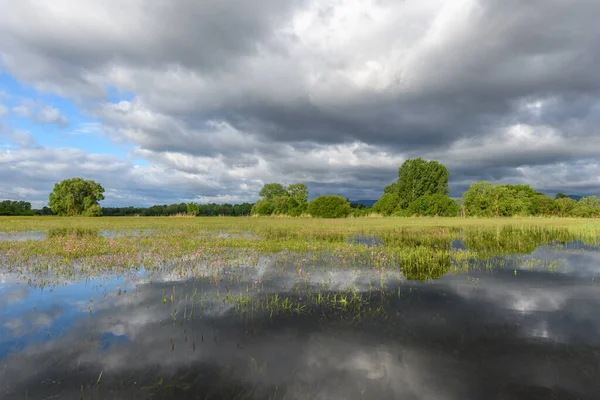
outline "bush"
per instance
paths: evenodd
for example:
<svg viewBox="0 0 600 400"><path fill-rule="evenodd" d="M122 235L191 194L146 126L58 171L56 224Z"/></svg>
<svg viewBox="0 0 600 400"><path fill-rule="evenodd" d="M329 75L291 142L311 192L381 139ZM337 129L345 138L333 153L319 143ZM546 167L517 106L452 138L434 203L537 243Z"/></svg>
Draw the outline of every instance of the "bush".
<svg viewBox="0 0 600 400"><path fill-rule="evenodd" d="M269 201L265 199L262 199L255 203L253 207L252 208L252 214L263 216L267 216L272 214L275 210L275 206Z"/></svg>
<svg viewBox="0 0 600 400"><path fill-rule="evenodd" d="M376 212L386 216L392 215L399 205L400 201L399 196L395 193L385 193L373 206L373 210Z"/></svg>
<svg viewBox="0 0 600 400"><path fill-rule="evenodd" d="M577 217L586 218L594 218L600 216L600 199L595 196L591 196L582 198L576 203L572 210L572 215Z"/></svg>
<svg viewBox="0 0 600 400"><path fill-rule="evenodd" d="M320 196L311 201L308 205L308 212L312 217L329 218L340 218L347 217L351 212L350 203L340 196L328 195L326 196Z"/></svg>
<svg viewBox="0 0 600 400"><path fill-rule="evenodd" d="M94 204L84 210L82 214L83 216L90 217L98 217L102 216L102 211L101 207L97 204Z"/></svg>
<svg viewBox="0 0 600 400"><path fill-rule="evenodd" d="M421 196L411 203L405 213L410 216L416 215L417 216L430 216L451 217L458 216L459 210L457 203L452 199L445 195L439 194L429 195Z"/></svg>

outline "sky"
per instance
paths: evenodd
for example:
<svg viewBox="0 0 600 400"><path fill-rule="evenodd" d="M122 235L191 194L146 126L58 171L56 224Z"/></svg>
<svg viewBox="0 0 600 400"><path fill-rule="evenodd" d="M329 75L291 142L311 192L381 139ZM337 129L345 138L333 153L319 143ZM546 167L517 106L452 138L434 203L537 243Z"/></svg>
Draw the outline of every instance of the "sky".
<svg viewBox="0 0 600 400"><path fill-rule="evenodd" d="M397 178L397 169L407 159L418 157L440 161L449 168L451 196L460 196L473 181L486 180L498 183L525 183L546 194L600 195L600 23L600 2L593 0L256 0L189 1L185 0L52 0L0 0L0 95L0 199L27 200L36 208L45 205L55 182L76 176L94 180L106 188L104 206L256 201L263 183L307 183L311 198L323 194L339 194L354 200L379 198L385 186Z"/></svg>

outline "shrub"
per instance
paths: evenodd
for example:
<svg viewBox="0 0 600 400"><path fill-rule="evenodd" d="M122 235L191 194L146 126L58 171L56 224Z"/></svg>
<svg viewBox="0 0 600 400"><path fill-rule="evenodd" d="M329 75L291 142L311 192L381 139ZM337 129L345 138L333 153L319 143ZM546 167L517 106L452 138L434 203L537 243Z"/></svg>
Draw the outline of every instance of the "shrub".
<svg viewBox="0 0 600 400"><path fill-rule="evenodd" d="M263 216L267 216L272 214L274 212L275 208L274 204L266 199L262 199L255 203L253 207L252 208L252 214Z"/></svg>
<svg viewBox="0 0 600 400"><path fill-rule="evenodd" d="M312 217L331 218L338 218L347 217L351 212L350 203L340 196L328 195L326 196L320 196L311 201L308 205L308 212Z"/></svg>
<svg viewBox="0 0 600 400"><path fill-rule="evenodd" d="M406 211L406 215L429 216L438 216L449 217L458 216L459 210L457 203L448 196L440 194L429 195L421 196L411 203Z"/></svg>
<svg viewBox="0 0 600 400"><path fill-rule="evenodd" d="M400 200L398 195L395 193L385 193L373 206L373 210L376 212L386 216L392 215L398 208Z"/></svg>

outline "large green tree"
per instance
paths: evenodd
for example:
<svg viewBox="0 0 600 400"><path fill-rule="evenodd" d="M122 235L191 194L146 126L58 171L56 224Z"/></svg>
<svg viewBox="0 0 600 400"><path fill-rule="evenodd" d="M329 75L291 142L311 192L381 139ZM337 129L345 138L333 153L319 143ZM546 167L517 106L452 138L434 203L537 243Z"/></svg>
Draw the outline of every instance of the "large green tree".
<svg viewBox="0 0 600 400"><path fill-rule="evenodd" d="M399 169L398 174L398 180L384 189L384 193L397 193L399 202L398 207L401 209L406 209L413 202L421 196L439 194L448 196L449 192L448 183L449 173L447 167L435 160L429 161L419 158L406 160Z"/></svg>
<svg viewBox="0 0 600 400"><path fill-rule="evenodd" d="M67 216L85 215L86 216L100 216L102 212L98 202L104 199L104 188L99 184L91 180L85 180L81 178L71 178L55 184L53 190L49 196L49 205L53 212L58 215Z"/></svg>
<svg viewBox="0 0 600 400"><path fill-rule="evenodd" d="M280 196L287 194L285 188L282 184L278 183L269 183L264 185L259 194L261 197L267 200L272 200Z"/></svg>

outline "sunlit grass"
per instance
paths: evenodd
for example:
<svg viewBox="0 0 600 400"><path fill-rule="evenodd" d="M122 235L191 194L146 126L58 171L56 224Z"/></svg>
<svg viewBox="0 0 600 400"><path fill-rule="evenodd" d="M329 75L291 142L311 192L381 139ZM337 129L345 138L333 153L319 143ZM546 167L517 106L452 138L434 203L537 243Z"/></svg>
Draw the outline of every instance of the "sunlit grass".
<svg viewBox="0 0 600 400"><path fill-rule="evenodd" d="M0 267L9 271L21 271L25 274L58 274L68 276L92 274L103 271L122 272L135 269L175 271L182 276L199 275L207 270L218 271L224 267L256 265L266 255L277 268L296 264L300 268L354 268L399 269L408 280L436 279L447 273L456 273L479 269L487 270L502 266L507 257L530 254L540 245L557 245L577 241L594 246L598 245L600 234L600 222L593 220L541 219L379 218L334 220L291 218L155 218L121 217L92 219L88 218L27 217L25 218L1 218L1 231L40 231L45 233L45 238L15 241L0 241ZM361 239L372 239L373 246L362 243Z"/></svg>

